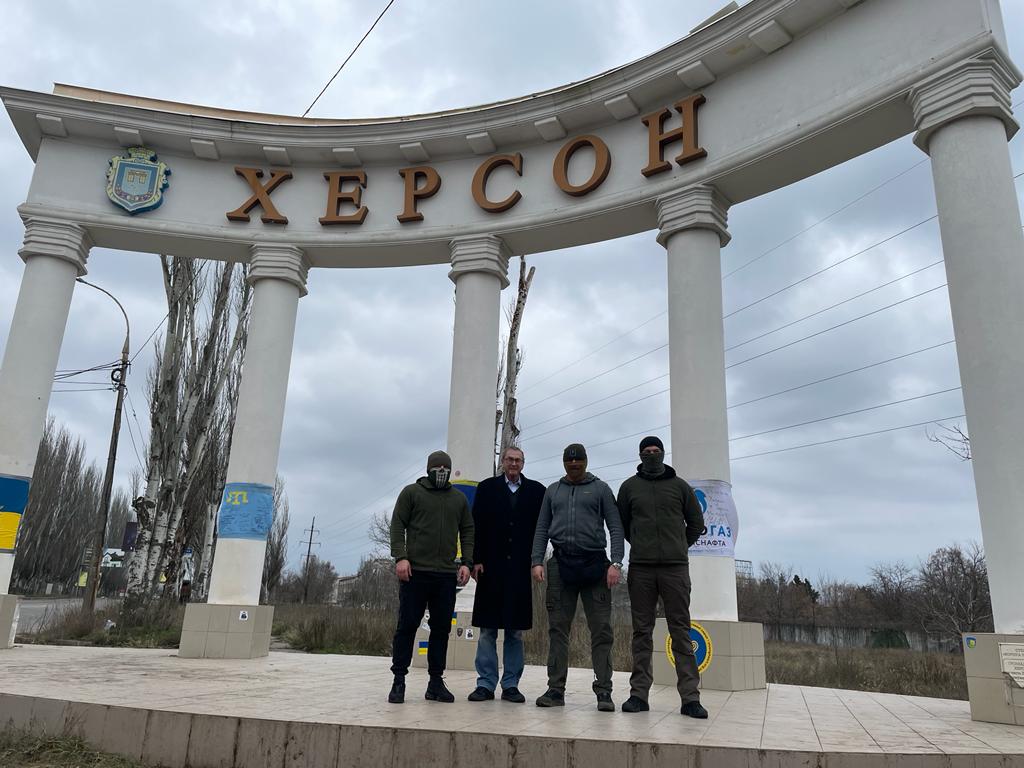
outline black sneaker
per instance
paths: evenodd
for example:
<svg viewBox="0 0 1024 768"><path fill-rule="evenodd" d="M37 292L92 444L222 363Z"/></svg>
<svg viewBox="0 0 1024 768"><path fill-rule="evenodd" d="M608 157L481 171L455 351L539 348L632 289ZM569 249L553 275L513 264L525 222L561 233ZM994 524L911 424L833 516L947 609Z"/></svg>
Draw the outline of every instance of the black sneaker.
<svg viewBox="0 0 1024 768"><path fill-rule="evenodd" d="M697 719L708 719L708 711L701 705L699 701L692 701L682 704L680 711L682 715Z"/></svg>
<svg viewBox="0 0 1024 768"><path fill-rule="evenodd" d="M536 701L537 707L561 707L565 705L564 693L550 688L546 693L539 697Z"/></svg>
<svg viewBox="0 0 1024 768"><path fill-rule="evenodd" d="M502 700L514 703L525 703L526 699L524 695L519 691L517 687L510 687L502 690L501 697Z"/></svg>
<svg viewBox="0 0 1024 768"><path fill-rule="evenodd" d="M429 681L425 694L425 699L429 701L435 701L445 703L454 703L455 699L454 695L447 689L441 677L431 677Z"/></svg>
<svg viewBox="0 0 1024 768"><path fill-rule="evenodd" d="M648 702L636 696L631 695L621 706L621 711L623 712L630 713L648 711L650 708Z"/></svg>
<svg viewBox="0 0 1024 768"><path fill-rule="evenodd" d="M475 690L468 695L468 700L472 702L480 702L494 699L495 697L494 692L479 685Z"/></svg>
<svg viewBox="0 0 1024 768"><path fill-rule="evenodd" d="M405 702L405 685L404 681L395 680L388 696L388 702L394 704L400 704Z"/></svg>
<svg viewBox="0 0 1024 768"><path fill-rule="evenodd" d="M609 712L615 712L615 706L610 693L599 693L596 695L597 699L597 707L598 711Z"/></svg>

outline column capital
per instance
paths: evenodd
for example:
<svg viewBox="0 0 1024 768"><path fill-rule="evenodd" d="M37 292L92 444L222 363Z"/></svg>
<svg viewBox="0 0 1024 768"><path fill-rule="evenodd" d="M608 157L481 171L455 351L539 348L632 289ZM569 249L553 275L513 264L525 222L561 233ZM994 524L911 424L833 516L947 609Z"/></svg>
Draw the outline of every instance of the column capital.
<svg viewBox="0 0 1024 768"><path fill-rule="evenodd" d="M256 243L250 249L252 254L248 282L252 285L262 279L276 279L291 283L298 288L301 296L307 295L306 283L310 263L303 250L295 246L264 243Z"/></svg>
<svg viewBox="0 0 1024 768"><path fill-rule="evenodd" d="M22 248L18 252L22 259L26 261L33 256L43 255L64 260L72 264L77 268L79 277L87 274L86 263L93 242L86 228L79 224L41 217L32 216L24 219L25 231Z"/></svg>
<svg viewBox="0 0 1024 768"><path fill-rule="evenodd" d="M708 229L718 233L722 248L732 239L727 229L727 216L729 204L725 197L712 185L702 184L663 196L655 200L659 232L656 240L664 247L670 237L680 231L697 228Z"/></svg>
<svg viewBox="0 0 1024 768"><path fill-rule="evenodd" d="M456 237L450 243L451 262L452 268L449 273L449 278L455 283L461 274L473 272L483 272L499 277L502 289L509 285L508 272L508 264L512 254L502 239L494 235Z"/></svg>
<svg viewBox="0 0 1024 768"><path fill-rule="evenodd" d="M990 116L1002 120L1009 140L1020 127L1012 115L1010 92L1021 83L1021 73L1009 59L997 48L989 48L968 59L959 62L925 79L910 90L908 100L913 110L916 132L913 142L926 153L931 135L942 126L961 118L972 116Z"/></svg>

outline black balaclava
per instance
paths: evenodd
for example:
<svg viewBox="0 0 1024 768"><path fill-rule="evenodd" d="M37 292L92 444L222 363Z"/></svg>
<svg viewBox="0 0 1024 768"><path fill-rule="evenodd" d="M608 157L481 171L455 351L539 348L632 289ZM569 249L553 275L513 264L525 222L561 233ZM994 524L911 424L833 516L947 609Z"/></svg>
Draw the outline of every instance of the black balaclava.
<svg viewBox="0 0 1024 768"><path fill-rule="evenodd" d="M438 450L430 454L427 461L427 476L434 488L439 489L443 489L448 483L451 472L452 461L450 457L446 452Z"/></svg>
<svg viewBox="0 0 1024 768"><path fill-rule="evenodd" d="M664 458L665 458L663 443L657 436L647 436L640 443L640 448L641 472L644 476L655 477L662 475L665 470ZM644 449L649 447L656 447L659 449L657 453L643 453Z"/></svg>

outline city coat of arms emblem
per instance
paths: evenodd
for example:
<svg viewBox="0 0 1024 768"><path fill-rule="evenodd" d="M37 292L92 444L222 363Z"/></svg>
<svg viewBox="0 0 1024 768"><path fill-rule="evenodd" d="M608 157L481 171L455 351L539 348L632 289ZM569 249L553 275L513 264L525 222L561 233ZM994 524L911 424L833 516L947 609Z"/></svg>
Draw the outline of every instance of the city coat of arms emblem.
<svg viewBox="0 0 1024 768"><path fill-rule="evenodd" d="M132 215L155 209L162 203L164 190L169 186L168 177L171 172L165 162L158 162L156 153L144 147L127 148L127 155L111 157L107 174L107 195L111 201Z"/></svg>

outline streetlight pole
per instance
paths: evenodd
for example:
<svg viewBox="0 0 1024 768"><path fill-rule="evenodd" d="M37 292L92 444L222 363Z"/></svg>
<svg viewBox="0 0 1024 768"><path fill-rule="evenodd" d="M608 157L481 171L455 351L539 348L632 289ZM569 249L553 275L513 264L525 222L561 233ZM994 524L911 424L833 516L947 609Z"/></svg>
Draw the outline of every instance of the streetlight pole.
<svg viewBox="0 0 1024 768"><path fill-rule="evenodd" d="M119 366L111 371L111 379L116 387L117 395L110 443L100 502L100 510L103 524L97 528L90 578L83 600L83 610L95 611L101 563L109 518L113 479L126 385L126 378L129 365L130 327L127 314L119 301L108 291L79 277L77 281L101 291L115 302L123 314L126 325L126 333Z"/></svg>

